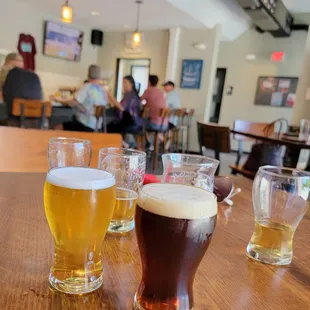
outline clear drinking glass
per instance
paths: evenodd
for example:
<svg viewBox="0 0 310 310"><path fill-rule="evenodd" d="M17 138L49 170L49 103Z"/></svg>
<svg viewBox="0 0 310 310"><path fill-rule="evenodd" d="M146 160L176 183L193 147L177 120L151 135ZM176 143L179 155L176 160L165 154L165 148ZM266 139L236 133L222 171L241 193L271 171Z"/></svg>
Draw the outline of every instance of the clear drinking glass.
<svg viewBox="0 0 310 310"><path fill-rule="evenodd" d="M247 252L249 257L261 262L276 265L286 265L291 263L293 255L293 240L294 234L298 226L309 206L310 178L310 174L299 170L280 167L264 166L259 169L253 184L253 199L255 218L255 229L252 237L247 247Z"/></svg>
<svg viewBox="0 0 310 310"><path fill-rule="evenodd" d="M49 281L52 286L59 291L70 294L85 294L97 289L103 284L103 268L101 246L108 228L114 210L116 198L116 189L114 175L102 170L80 167L63 167L51 169L47 175L44 190L44 203L47 220L52 234L54 238L55 247L54 262L50 270Z"/></svg>
<svg viewBox="0 0 310 310"><path fill-rule="evenodd" d="M181 184L190 185L203 188L213 193L214 185L214 176L219 165L219 161L215 159L210 158L203 156L172 153L162 155L163 165L164 170L162 182L167 183L176 183Z"/></svg>
<svg viewBox="0 0 310 310"><path fill-rule="evenodd" d="M117 196L115 210L108 231L112 233L126 233L134 229L134 217L138 195L138 191L143 183L146 166L146 153L132 149L112 148L104 148L100 150L98 167L111 173L116 177Z"/></svg>
<svg viewBox="0 0 310 310"><path fill-rule="evenodd" d="M58 167L69 167L67 166L76 167L89 167L91 160L92 156L92 152L91 141L87 140L72 138L66 138L60 137L50 139L48 147L48 157L49 165L50 169Z"/></svg>
<svg viewBox="0 0 310 310"><path fill-rule="evenodd" d="M307 142L310 134L310 120L304 119L302 119L300 124L299 139Z"/></svg>
<svg viewBox="0 0 310 310"><path fill-rule="evenodd" d="M180 184L155 183L144 186L139 194L135 218L137 239L142 263L142 278L135 297L134 306L136 310L160 309L189 310L194 309L193 284L196 272L209 246L216 225L217 215L217 199L215 195L201 188Z"/></svg>

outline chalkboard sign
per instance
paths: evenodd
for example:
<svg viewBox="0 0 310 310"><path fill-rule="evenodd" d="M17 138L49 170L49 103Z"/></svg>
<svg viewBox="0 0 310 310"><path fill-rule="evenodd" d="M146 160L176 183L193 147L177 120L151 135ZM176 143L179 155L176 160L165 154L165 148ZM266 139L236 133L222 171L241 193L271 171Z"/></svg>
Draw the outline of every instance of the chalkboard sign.
<svg viewBox="0 0 310 310"><path fill-rule="evenodd" d="M278 107L293 107L295 103L297 86L298 82L298 78L292 77L259 77L258 79L255 100L255 105L269 106Z"/></svg>
<svg viewBox="0 0 310 310"><path fill-rule="evenodd" d="M193 89L200 89L202 72L203 68L203 60L183 60L182 68L181 83L180 87L182 88Z"/></svg>

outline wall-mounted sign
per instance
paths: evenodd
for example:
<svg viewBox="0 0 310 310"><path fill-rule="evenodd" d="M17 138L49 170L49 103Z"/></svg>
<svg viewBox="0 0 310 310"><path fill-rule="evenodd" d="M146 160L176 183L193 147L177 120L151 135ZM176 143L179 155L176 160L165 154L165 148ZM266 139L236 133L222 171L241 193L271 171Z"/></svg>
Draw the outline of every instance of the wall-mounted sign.
<svg viewBox="0 0 310 310"><path fill-rule="evenodd" d="M203 68L203 60L183 60L182 69L181 82L180 86L181 88L192 89L200 89L202 72Z"/></svg>

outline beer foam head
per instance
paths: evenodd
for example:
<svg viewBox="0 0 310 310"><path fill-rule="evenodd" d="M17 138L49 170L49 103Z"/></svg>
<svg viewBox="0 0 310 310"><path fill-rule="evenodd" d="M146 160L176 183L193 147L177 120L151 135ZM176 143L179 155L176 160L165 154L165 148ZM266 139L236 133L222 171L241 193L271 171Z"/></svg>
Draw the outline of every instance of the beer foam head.
<svg viewBox="0 0 310 310"><path fill-rule="evenodd" d="M111 187L115 184L115 179L112 174L102 170L89 168L75 167L65 167L61 168L56 168L49 171L47 175L46 181L51 184L58 186L72 189L83 190L94 190L103 189Z"/></svg>
<svg viewBox="0 0 310 310"><path fill-rule="evenodd" d="M179 184L157 183L144 186L140 193L138 200L138 205L145 210L152 213L163 216L180 219L195 219L206 218L214 216L217 214L217 200L215 195L203 189L191 186L183 185Z"/></svg>

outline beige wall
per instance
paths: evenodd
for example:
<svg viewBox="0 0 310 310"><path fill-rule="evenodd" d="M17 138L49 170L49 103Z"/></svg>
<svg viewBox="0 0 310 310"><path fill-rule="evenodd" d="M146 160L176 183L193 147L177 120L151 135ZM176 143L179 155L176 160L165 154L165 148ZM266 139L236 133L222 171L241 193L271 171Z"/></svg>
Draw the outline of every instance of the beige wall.
<svg viewBox="0 0 310 310"><path fill-rule="evenodd" d="M88 64L97 63L97 52L90 43L90 36L91 28L73 24L72 26L84 31L85 35L82 50L81 62L72 62L49 57L43 55L42 52L43 45L44 25L44 20L54 20L58 22L60 21L40 11L23 1L10 0L1 2L0 17L1 24L0 31L0 49L11 51L16 51L18 39L20 33L29 33L35 38L37 51L36 60L36 68L40 73L42 80L43 88L45 73L48 73L48 88L53 88L64 80L59 81L59 79L55 78L54 85L50 86L51 82L50 76L54 73L56 77L60 75L74 77L70 82L71 83L76 80L80 81L86 77Z"/></svg>
<svg viewBox="0 0 310 310"><path fill-rule="evenodd" d="M117 58L151 58L151 74L155 74L159 76L161 82L163 82L165 78L166 64L168 48L168 39L169 41L168 31L150 31L148 32L144 32L144 38L140 53L128 53L125 44L125 38L126 34L123 32L106 32L105 34L103 47L98 49L98 63L102 68L103 70L112 71L114 74L111 84L113 91L115 86L116 70Z"/></svg>
<svg viewBox="0 0 310 310"><path fill-rule="evenodd" d="M199 150L197 128L196 121L204 121L204 117L209 108L207 104L208 96L208 89L211 82L210 73L212 69L213 53L216 37L216 30L190 30L182 29L181 34L179 52L178 56L177 77L176 85L179 87L181 78L182 64L182 59L200 59L204 60L201 84L201 88L199 90L183 89L178 90L180 94L182 106L186 108L195 108L195 114L192 122L192 126L190 134L190 150L198 152ZM193 43L202 42L206 43L207 49L203 51L198 50L193 47Z"/></svg>
<svg viewBox="0 0 310 310"><path fill-rule="evenodd" d="M307 34L304 32L293 32L290 38L275 39L269 34L260 34L253 30L250 30L235 41L233 42L222 42L220 45L220 50L218 62L218 67L227 68L227 72L225 85L225 89L230 86L234 88L232 96L229 96L224 92L220 117L220 123L225 125L232 126L235 119L241 119L260 122L270 122L280 117L285 117L290 123L292 115L292 109L288 108L282 108L258 106L254 105L254 101L256 89L257 77L267 75L276 76L284 76L299 77L304 55L304 48ZM274 63L270 61L270 56L273 51L284 51L286 55L283 63ZM252 53L257 55L258 59L252 62L245 60L245 54ZM236 148L235 143L232 148Z"/></svg>

